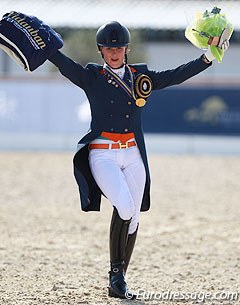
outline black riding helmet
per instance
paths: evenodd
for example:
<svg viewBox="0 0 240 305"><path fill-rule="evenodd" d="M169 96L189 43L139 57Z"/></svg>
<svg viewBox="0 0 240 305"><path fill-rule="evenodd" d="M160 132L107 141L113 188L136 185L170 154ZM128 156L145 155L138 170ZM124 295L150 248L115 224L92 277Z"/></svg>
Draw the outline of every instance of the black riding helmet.
<svg viewBox="0 0 240 305"><path fill-rule="evenodd" d="M96 34L96 39L98 47L102 46L105 47L119 47L128 46L130 42L130 33L128 29L123 25L115 21L112 21L102 25L98 30Z"/></svg>

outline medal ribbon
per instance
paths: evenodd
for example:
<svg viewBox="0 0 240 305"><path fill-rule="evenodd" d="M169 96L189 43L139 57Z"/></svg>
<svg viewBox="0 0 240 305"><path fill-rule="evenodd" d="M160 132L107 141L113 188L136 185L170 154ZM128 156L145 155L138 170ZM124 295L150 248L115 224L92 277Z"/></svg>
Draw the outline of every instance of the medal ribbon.
<svg viewBox="0 0 240 305"><path fill-rule="evenodd" d="M128 95L132 97L136 100L136 97L134 92L133 81L133 74L131 70L127 64L126 66L129 72L131 79L131 87L130 87L116 74L108 67L104 67L104 71L105 69L115 80L118 84Z"/></svg>

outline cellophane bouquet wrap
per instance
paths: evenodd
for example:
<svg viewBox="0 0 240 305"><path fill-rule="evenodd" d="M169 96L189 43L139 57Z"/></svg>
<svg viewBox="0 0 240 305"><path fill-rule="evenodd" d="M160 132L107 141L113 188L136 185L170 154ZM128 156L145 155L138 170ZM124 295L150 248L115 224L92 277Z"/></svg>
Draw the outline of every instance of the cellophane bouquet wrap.
<svg viewBox="0 0 240 305"><path fill-rule="evenodd" d="M227 18L225 14L220 13L221 9L214 7L210 13L207 9L204 13L196 13L193 23L188 26L185 31L185 37L194 45L198 48L203 49L208 49L209 45L208 42L210 37L214 37L216 36L220 37L224 29L228 29L229 33L229 40L233 32L233 26ZM221 63L224 56L224 51L219 47L214 45L210 45L211 51L212 53L219 63Z"/></svg>

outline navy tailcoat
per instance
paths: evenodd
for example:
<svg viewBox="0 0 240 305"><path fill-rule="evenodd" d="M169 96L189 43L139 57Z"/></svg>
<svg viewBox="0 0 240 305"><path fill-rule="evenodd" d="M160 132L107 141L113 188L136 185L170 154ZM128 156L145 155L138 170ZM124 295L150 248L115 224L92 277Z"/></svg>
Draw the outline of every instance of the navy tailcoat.
<svg viewBox="0 0 240 305"><path fill-rule="evenodd" d="M133 131L146 171L146 183L141 207L141 211L147 211L150 206L150 176L146 151L141 122L141 113L144 107L138 107L135 103L134 98L130 96L120 87L117 88L110 83L105 76L102 65L91 63L84 67L69 58L59 51L48 59L59 68L60 72L72 82L84 90L89 101L90 105L92 118L90 131L79 141L79 149L75 155L73 160L74 166L74 174L79 187L80 198L82 210L87 211L100 211L100 206L102 193L95 181L90 170L88 158L89 153L88 144L103 132L128 133ZM153 90L157 90L174 85L179 84L209 67L212 64L206 64L201 57L197 59L173 69L160 72L149 70L146 64L139 64L129 65L135 77L140 74L145 74L152 80ZM127 68L123 79L127 84L130 80L130 76Z"/></svg>

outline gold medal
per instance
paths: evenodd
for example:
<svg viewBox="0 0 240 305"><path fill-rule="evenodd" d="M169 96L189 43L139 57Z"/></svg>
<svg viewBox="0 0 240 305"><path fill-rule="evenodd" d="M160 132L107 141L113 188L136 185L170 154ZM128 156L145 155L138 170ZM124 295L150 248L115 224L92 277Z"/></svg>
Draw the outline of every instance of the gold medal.
<svg viewBox="0 0 240 305"><path fill-rule="evenodd" d="M142 98L138 98L137 100L136 98L136 104L138 107L142 107L146 104L146 100Z"/></svg>
<svg viewBox="0 0 240 305"><path fill-rule="evenodd" d="M142 107L146 104L147 100L145 99L149 97L152 91L152 82L150 78L147 75L141 74L139 75L138 75L135 81L135 85L136 95L137 96L136 100L136 104L138 107Z"/></svg>

